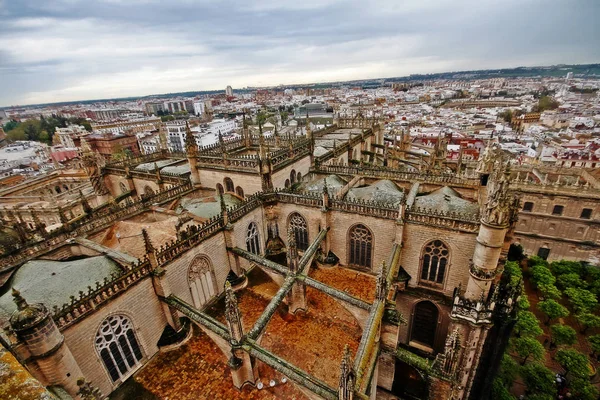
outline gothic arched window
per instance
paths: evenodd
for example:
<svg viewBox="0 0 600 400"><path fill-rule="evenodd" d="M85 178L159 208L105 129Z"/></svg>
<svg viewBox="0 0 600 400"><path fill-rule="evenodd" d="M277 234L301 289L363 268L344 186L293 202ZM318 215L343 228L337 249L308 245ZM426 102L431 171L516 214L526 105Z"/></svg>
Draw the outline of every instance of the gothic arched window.
<svg viewBox="0 0 600 400"><path fill-rule="evenodd" d="M223 194L224 192L224 190L223 185L222 185L219 183L218 182L216 186L218 194Z"/></svg>
<svg viewBox="0 0 600 400"><path fill-rule="evenodd" d="M415 305L413 312L413 318L410 341L411 340L427 346L433 348L434 346L439 314L437 307L431 301L421 301Z"/></svg>
<svg viewBox="0 0 600 400"><path fill-rule="evenodd" d="M292 170L290 173L290 180L291 184L294 184L296 181L296 174L295 170Z"/></svg>
<svg viewBox="0 0 600 400"><path fill-rule="evenodd" d="M142 358L142 352L135 335L132 322L126 317L121 315L115 315L109 317L103 321L95 337L95 345L106 368L113 382L121 380L125 377L138 365Z"/></svg>
<svg viewBox="0 0 600 400"><path fill-rule="evenodd" d="M301 172L298 172L297 175L297 182L301 182L302 178L302 176Z"/></svg>
<svg viewBox="0 0 600 400"><path fill-rule="evenodd" d="M235 189L233 181L229 178L228 177L224 179L224 183L226 192L235 192Z"/></svg>
<svg viewBox="0 0 600 400"><path fill-rule="evenodd" d="M244 197L244 193L243 189L239 186L237 186L236 189L236 194L241 197L243 198Z"/></svg>
<svg viewBox="0 0 600 400"><path fill-rule="evenodd" d="M194 304L196 308L200 308L208 302L216 293L212 270L210 260L204 256L197 256L192 262L188 270L188 281Z"/></svg>
<svg viewBox="0 0 600 400"><path fill-rule="evenodd" d="M449 255L449 251L446 245L441 240L435 240L428 243L423 250L421 272L420 277L421 281L427 281L439 284L443 282L448 261Z"/></svg>
<svg viewBox="0 0 600 400"><path fill-rule="evenodd" d="M349 265L371 269L371 265L373 242L373 237L371 232L365 225L357 224L350 229L349 234Z"/></svg>
<svg viewBox="0 0 600 400"><path fill-rule="evenodd" d="M256 223L253 222L249 224L247 231L246 242L247 251L248 251L254 254L260 254L260 241L258 229Z"/></svg>
<svg viewBox="0 0 600 400"><path fill-rule="evenodd" d="M297 213L291 213L289 220L289 227L293 229L295 239L296 243L298 249L302 250L306 250L309 246L308 233L307 223L304 217Z"/></svg>

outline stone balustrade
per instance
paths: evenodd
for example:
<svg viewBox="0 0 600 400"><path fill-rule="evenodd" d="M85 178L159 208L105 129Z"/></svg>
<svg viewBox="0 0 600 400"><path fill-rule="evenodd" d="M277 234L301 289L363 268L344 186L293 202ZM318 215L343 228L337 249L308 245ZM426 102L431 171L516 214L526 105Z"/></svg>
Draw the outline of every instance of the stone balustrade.
<svg viewBox="0 0 600 400"><path fill-rule="evenodd" d="M134 284L149 275L152 270L149 262L147 258L138 261L135 266L131 266L120 274L116 274L110 277L106 277L103 282L96 282L96 288L89 286L87 293L80 291L78 297L72 296L70 303L64 305L60 308L55 306L53 313L53 317L58 327L63 329L78 321L114 297L125 291Z"/></svg>

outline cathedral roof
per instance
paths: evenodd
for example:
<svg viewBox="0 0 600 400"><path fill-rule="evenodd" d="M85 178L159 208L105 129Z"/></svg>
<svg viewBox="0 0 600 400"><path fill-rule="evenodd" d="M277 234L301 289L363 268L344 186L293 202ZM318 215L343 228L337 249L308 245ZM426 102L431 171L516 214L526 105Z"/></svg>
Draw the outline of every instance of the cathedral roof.
<svg viewBox="0 0 600 400"><path fill-rule="evenodd" d="M179 160L167 159L165 160L159 160L155 162L152 162L140 164L135 167L135 170L142 171L154 171L155 167L155 163L162 172L162 167L172 164L176 162L179 162Z"/></svg>
<svg viewBox="0 0 600 400"><path fill-rule="evenodd" d="M345 180L336 175L332 174L324 178L326 182L327 187L330 194L335 194L343 187L348 183ZM323 189L323 178L313 179L310 183L305 184L304 189L309 192L318 193L322 193Z"/></svg>
<svg viewBox="0 0 600 400"><path fill-rule="evenodd" d="M36 260L30 261L20 267L11 279L10 286L18 289L25 298L32 303L42 303L51 309L54 305L60 307L64 304L70 302L70 296L78 296L80 291L88 292L88 286L95 287L96 282L121 271L118 265L107 256L98 256L68 261ZM10 290L6 290L0 297L0 320L6 320L17 309Z"/></svg>
<svg viewBox="0 0 600 400"><path fill-rule="evenodd" d="M199 217L208 219L221 213L220 204L218 197L201 198L182 198L179 204L186 210ZM234 207L240 204L242 202L238 198L230 194L224 193L224 199L225 203L228 208Z"/></svg>
<svg viewBox="0 0 600 400"><path fill-rule="evenodd" d="M403 191L397 187L395 183L389 180L380 180L370 185L363 187L356 187L349 190L346 197L349 199L353 199L369 201L375 201L387 203L399 204L404 196Z"/></svg>
<svg viewBox="0 0 600 400"><path fill-rule="evenodd" d="M424 209L435 209L441 212L453 212L465 214L476 214L479 212L479 208L477 204L462 198L459 193L449 187L445 186L427 194L417 195L414 203L414 207L418 207Z"/></svg>

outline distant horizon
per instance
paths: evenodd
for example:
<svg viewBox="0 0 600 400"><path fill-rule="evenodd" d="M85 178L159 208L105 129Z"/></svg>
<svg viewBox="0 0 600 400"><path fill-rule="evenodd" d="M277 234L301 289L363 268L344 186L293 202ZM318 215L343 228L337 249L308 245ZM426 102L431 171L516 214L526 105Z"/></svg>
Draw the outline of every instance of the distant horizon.
<svg viewBox="0 0 600 400"><path fill-rule="evenodd" d="M301 2L282 2L278 0L223 0L219 2L182 0L22 0L18 1L0 0L0 105L27 105L138 97L151 93L180 93L195 88L205 90L224 90L227 85L234 87L267 87L289 84L303 85L314 82L354 81L360 79L383 79L419 73L426 74L453 71L500 69L509 67L588 63L600 60L600 2L596 0L455 0L376 0L368 4L359 0L305 0Z"/></svg>
<svg viewBox="0 0 600 400"><path fill-rule="evenodd" d="M406 75L402 75L382 77L368 77L349 80L329 81L321 81L285 83L280 83L268 86L255 86L247 85L239 88L233 87L233 91L250 91L260 89L276 89L282 87L298 86L303 87L314 85L339 84L366 81L371 81L391 79L405 79L415 75L415 77L434 76L444 74L459 74L472 72L501 71L514 70L524 68L530 69L543 68L549 68L576 67L594 65L600 65L600 62L581 63L575 64L560 63L544 65L543 64L533 65L522 65L510 67L473 69L453 70L424 73L411 73ZM21 104L6 106L0 106L0 109L7 110L14 108L44 106L52 106L67 105L85 103L99 103L113 101L117 101L138 100L155 97L159 98L171 95L176 96L185 93L205 93L224 92L227 85L220 89L210 89L186 90L175 92L156 93L109 98L83 99L68 100L64 101L49 103L41 103Z"/></svg>

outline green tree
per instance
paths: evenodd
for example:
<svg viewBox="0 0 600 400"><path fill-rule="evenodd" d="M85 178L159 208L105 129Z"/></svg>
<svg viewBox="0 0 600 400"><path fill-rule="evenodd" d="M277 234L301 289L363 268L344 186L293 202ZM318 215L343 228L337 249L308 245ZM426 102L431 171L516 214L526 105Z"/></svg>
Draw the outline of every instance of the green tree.
<svg viewBox="0 0 600 400"><path fill-rule="evenodd" d="M547 267L549 266L549 264L547 260L545 260L538 256L530 256L528 262L529 260L529 265L533 267L533 266L540 265Z"/></svg>
<svg viewBox="0 0 600 400"><path fill-rule="evenodd" d="M491 400L515 400L515 397L511 395L507 387L503 383L500 379L496 378L493 382L491 393Z"/></svg>
<svg viewBox="0 0 600 400"><path fill-rule="evenodd" d="M572 327L560 324L555 324L550 327L551 333L551 337L550 348L555 347L561 345L572 345L576 342L577 338L577 333Z"/></svg>
<svg viewBox="0 0 600 400"><path fill-rule="evenodd" d="M559 107L559 103L553 98L549 96L541 96L536 107L535 105L533 108L534 113L535 112L542 112L548 110L553 110Z"/></svg>
<svg viewBox="0 0 600 400"><path fill-rule="evenodd" d="M583 281L578 273L573 272L571 273L563 274L558 276L557 280L557 284L560 288L564 290L571 287L580 288L584 288L586 285L584 281Z"/></svg>
<svg viewBox="0 0 600 400"><path fill-rule="evenodd" d="M526 336L527 337L513 338L511 341L511 346L517 355L522 358L521 366L525 364L529 358L533 359L538 361L543 359L545 352L543 345L539 341L532 337Z"/></svg>
<svg viewBox="0 0 600 400"><path fill-rule="evenodd" d="M554 285L544 284L540 284L542 285L539 285L538 289L542 294L545 299L553 299L557 300L561 298L562 298L562 292Z"/></svg>
<svg viewBox="0 0 600 400"><path fill-rule="evenodd" d="M536 288L543 284L544 285L555 285L556 279L550 270L550 269L543 265L539 264L534 266L530 269L531 279L532 283L536 286Z"/></svg>
<svg viewBox="0 0 600 400"><path fill-rule="evenodd" d="M547 316L547 320L545 321L545 325L549 325L552 319L565 317L569 315L568 309L552 299L550 299L539 302L538 305L539 310L543 312Z"/></svg>
<svg viewBox="0 0 600 400"><path fill-rule="evenodd" d="M7 133L7 137L10 141L14 141L27 140L27 137L23 129L17 128L19 129L14 129L10 131Z"/></svg>
<svg viewBox="0 0 600 400"><path fill-rule="evenodd" d="M528 336L533 336L533 337L541 335L543 332L539 326L539 322L533 313L529 311L519 311L517 314L517 320L514 327L514 331L517 337Z"/></svg>
<svg viewBox="0 0 600 400"><path fill-rule="evenodd" d="M11 120L5 124L3 128L6 133L13 130L14 129L21 124L17 121Z"/></svg>
<svg viewBox="0 0 600 400"><path fill-rule="evenodd" d="M577 288L569 288L564 291L567 296L574 310L578 312L592 311L598 305L598 301L595 295L589 291L585 289Z"/></svg>
<svg viewBox="0 0 600 400"><path fill-rule="evenodd" d="M515 397L511 395L507 387L503 383L500 379L496 378L493 382L491 393L491 400L515 400Z"/></svg>
<svg viewBox="0 0 600 400"><path fill-rule="evenodd" d="M497 117L502 119L503 120L507 123L511 123L513 116L512 110L508 109L498 113Z"/></svg>
<svg viewBox="0 0 600 400"><path fill-rule="evenodd" d="M513 357L506 353L504 353L501 362L497 377L497 378L501 380L504 385L510 388L518 375L519 367L515 361Z"/></svg>
<svg viewBox="0 0 600 400"><path fill-rule="evenodd" d="M503 279L507 282L514 286L522 280L523 276L522 271L518 263L513 261L510 261L505 263L503 275Z"/></svg>
<svg viewBox="0 0 600 400"><path fill-rule="evenodd" d="M589 312L584 312L576 314L576 318L579 323L583 328L579 331L583 334L585 334L589 328L600 328L600 317Z"/></svg>
<svg viewBox="0 0 600 400"><path fill-rule="evenodd" d="M585 273L585 269L581 263L570 261L563 260L559 261L551 262L550 267L551 271L557 276L563 275L564 274L575 273L582 277L583 277Z"/></svg>
<svg viewBox="0 0 600 400"><path fill-rule="evenodd" d="M569 385L570 390L574 399L581 400L597 400L598 396L598 389L590 383L589 377L574 377L571 381Z"/></svg>
<svg viewBox="0 0 600 400"><path fill-rule="evenodd" d="M527 297L528 296L523 295L521 296L520 296L517 302L518 311L519 310L528 310L530 307L530 303Z"/></svg>
<svg viewBox="0 0 600 400"><path fill-rule="evenodd" d="M592 356L596 357L597 358L600 353L600 335L592 335L587 338L588 341L592 350Z"/></svg>
<svg viewBox="0 0 600 400"><path fill-rule="evenodd" d="M527 387L527 393L531 394L555 396L557 392L555 380L555 374L550 369L539 363L531 363L521 368L521 375ZM529 400L530 396L527 397Z"/></svg>
<svg viewBox="0 0 600 400"><path fill-rule="evenodd" d="M590 364L588 359L585 355L574 349L570 348L566 349L561 349L557 351L555 358L557 361L565 371L565 377L570 374L579 378L585 378L589 377L590 371Z"/></svg>

